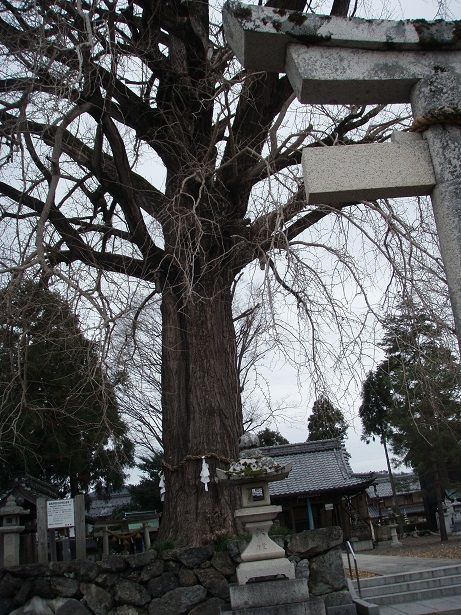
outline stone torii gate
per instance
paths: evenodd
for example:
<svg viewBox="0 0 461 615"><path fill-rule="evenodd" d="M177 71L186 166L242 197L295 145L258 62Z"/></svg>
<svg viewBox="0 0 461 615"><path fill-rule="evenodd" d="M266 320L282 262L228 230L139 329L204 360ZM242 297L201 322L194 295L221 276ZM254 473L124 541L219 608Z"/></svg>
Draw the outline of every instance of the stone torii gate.
<svg viewBox="0 0 461 615"><path fill-rule="evenodd" d="M310 15L279 9L244 4L230 0L223 7L223 21L226 38L242 65L249 69L286 73L300 102L311 104L372 104L411 103L415 133L395 132L390 143L311 148L304 148L302 160L308 203L328 204L359 200L427 195L431 196L443 262L445 267L459 344L461 349L461 22L392 21Z"/></svg>

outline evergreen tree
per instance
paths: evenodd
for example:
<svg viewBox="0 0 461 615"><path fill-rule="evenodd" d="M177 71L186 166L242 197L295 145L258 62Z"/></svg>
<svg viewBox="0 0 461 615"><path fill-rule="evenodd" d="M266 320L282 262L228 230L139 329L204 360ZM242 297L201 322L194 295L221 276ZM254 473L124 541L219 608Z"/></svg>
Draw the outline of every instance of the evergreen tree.
<svg viewBox="0 0 461 615"><path fill-rule="evenodd" d="M144 474L139 483L130 488L133 508L139 510L148 510L161 512L163 509L163 504L160 497L160 489L159 484L160 474L163 472L162 463L164 456L162 452L158 452L148 457L141 457L138 467Z"/></svg>
<svg viewBox="0 0 461 615"><path fill-rule="evenodd" d="M396 514L400 529L400 533L403 534L403 519L400 510L398 506L395 482L389 457L388 442L392 430L390 425L392 401L390 390L388 374L385 368L386 362L377 368L376 371L370 371L362 387L362 403L359 409L359 413L362 423L363 428L362 439L368 443L370 439L374 440L377 436L384 448L389 477L391 485L393 501L393 507Z"/></svg>
<svg viewBox="0 0 461 615"><path fill-rule="evenodd" d="M364 425L364 436L379 435L382 441L390 441L394 452L402 462L414 468L426 482L432 483L438 503L439 520L442 540L447 538L443 519L443 491L450 483L461 463L461 448L459 443L461 435L461 369L458 361L443 337L441 328L421 310L415 310L413 306L402 306L399 312L385 320L385 333L382 344L387 356L374 373L369 374L364 385L361 414Z"/></svg>
<svg viewBox="0 0 461 615"><path fill-rule="evenodd" d="M374 371L370 371L367 376L362 386L362 403L359 410L359 414L361 419L363 428L362 439L367 442L378 437L383 444L387 441L391 430L389 423L390 419L390 411L392 404L387 372L385 368L387 364L383 363Z"/></svg>
<svg viewBox="0 0 461 615"><path fill-rule="evenodd" d="M269 429L270 428L266 428L258 432L257 435L259 439L259 446L273 446L277 445L288 444L288 440L284 437L277 431Z"/></svg>
<svg viewBox="0 0 461 615"><path fill-rule="evenodd" d="M128 437L127 427L119 414L113 388L107 377L99 359L96 345L86 339L81 331L78 318L72 311L68 303L57 294L36 283L14 281L0 292L0 482L5 483L15 475L27 473L49 481L60 487L63 493L69 492L73 495L104 484L120 489L124 480L123 466L132 463L133 447Z"/></svg>
<svg viewBox="0 0 461 615"><path fill-rule="evenodd" d="M319 440L323 440L333 438L338 438L342 440L346 439L347 425L344 416L340 409L336 408L327 397L321 396L314 402L311 414L308 419L308 441Z"/></svg>

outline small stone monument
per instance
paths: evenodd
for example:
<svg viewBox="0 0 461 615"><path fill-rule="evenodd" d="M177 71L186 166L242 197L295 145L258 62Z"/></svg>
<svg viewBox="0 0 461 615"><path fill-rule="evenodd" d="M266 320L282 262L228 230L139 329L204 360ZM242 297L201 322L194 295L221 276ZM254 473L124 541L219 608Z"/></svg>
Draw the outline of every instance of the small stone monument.
<svg viewBox="0 0 461 615"><path fill-rule="evenodd" d="M0 533L4 535L4 550L3 567L16 566L20 564L20 535L24 530L26 526L20 525L20 519L21 515L26 515L31 514L27 510L17 505L14 496L10 495L7 499L6 503L0 510L0 518L2 518L2 525L0 528Z"/></svg>
<svg viewBox="0 0 461 615"><path fill-rule="evenodd" d="M393 523L392 523L390 524L389 524L391 540L391 547L398 548L403 546L401 542L399 541L397 533L397 524Z"/></svg>

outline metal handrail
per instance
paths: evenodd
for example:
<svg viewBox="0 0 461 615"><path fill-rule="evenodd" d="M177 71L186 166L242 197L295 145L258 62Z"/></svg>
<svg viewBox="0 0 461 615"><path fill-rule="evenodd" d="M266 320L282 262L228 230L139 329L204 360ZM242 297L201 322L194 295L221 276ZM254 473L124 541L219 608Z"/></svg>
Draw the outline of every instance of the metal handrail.
<svg viewBox="0 0 461 615"><path fill-rule="evenodd" d="M348 563L349 570L351 579L353 579L353 574L352 569L349 552L352 556L354 560L356 577L357 581L357 587L359 596L362 597L360 582L357 563L357 559L354 551L350 542L351 541L345 541L346 547L347 547L346 552Z"/></svg>

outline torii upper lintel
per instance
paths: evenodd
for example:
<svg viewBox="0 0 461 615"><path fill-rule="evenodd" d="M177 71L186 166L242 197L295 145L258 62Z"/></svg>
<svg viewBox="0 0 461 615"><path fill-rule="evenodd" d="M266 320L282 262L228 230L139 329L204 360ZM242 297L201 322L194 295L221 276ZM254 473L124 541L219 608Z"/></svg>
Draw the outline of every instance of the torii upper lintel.
<svg viewBox="0 0 461 615"><path fill-rule="evenodd" d="M421 20L406 21L374 20L329 16L309 15L287 10L261 6L248 5L235 0L228 0L223 7L223 20L225 35L238 59L245 68L271 72L285 72L286 47L291 44L301 44L305 46L337 47L387 51L412 51L429 52L461 50L461 21L446 22L441 20L432 22Z"/></svg>

